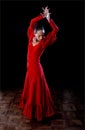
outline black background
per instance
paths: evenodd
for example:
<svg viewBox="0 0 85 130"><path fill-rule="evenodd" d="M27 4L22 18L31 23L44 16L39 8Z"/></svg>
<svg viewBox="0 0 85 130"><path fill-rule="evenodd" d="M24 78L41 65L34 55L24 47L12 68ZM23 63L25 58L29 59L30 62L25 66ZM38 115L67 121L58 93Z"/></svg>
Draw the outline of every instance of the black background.
<svg viewBox="0 0 85 130"><path fill-rule="evenodd" d="M82 94L83 94L83 41L83 21L84 23L83 16L83 2L79 1L59 1L49 1L45 2L39 1L20 1L16 2L12 1L8 2L4 1L1 4L1 44L1 53L2 59L1 57L2 74L2 83L2 89L21 88L23 87L24 80L26 71L27 49L27 29L29 25L31 19L37 16L43 10L40 8L47 6L47 4L49 8L52 13L51 16L59 28L58 37L57 41L51 46L47 47L41 58L41 62L44 69L45 75L47 80L50 87L54 87L62 89L66 88L70 88Z"/></svg>

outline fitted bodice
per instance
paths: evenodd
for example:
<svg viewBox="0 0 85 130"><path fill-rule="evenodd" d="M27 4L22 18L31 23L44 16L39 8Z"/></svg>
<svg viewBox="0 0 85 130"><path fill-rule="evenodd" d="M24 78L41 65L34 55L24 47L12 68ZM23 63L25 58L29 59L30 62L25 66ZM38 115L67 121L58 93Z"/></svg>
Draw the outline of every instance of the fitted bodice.
<svg viewBox="0 0 85 130"><path fill-rule="evenodd" d="M42 41L41 42L34 46L33 47L32 43L29 43L28 54L28 58L29 66L32 66L40 63L40 59L42 54L44 50L42 49L41 45L40 45Z"/></svg>

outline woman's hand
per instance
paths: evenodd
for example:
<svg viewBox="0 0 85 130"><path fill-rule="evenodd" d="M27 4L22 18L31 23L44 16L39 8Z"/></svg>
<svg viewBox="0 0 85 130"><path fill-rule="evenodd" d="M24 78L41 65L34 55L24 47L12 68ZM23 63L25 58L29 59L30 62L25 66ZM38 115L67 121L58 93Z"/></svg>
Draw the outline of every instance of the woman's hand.
<svg viewBox="0 0 85 130"><path fill-rule="evenodd" d="M48 22L50 19L50 14L52 13L49 12L50 8L49 10L47 5L44 9L42 6L43 13L41 13L43 17L47 18Z"/></svg>

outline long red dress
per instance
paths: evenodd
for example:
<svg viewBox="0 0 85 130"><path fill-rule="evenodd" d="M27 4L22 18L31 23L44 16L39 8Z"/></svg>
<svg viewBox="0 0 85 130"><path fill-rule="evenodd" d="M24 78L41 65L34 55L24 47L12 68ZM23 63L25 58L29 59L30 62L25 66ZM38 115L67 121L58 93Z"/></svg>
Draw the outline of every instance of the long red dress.
<svg viewBox="0 0 85 130"><path fill-rule="evenodd" d="M22 93L19 105L19 108L22 108L23 112L23 115L29 119L35 118L36 119L39 121L41 121L44 117L48 117L52 116L56 113L54 103L52 99L50 91L46 80L42 66L40 62L40 58L45 48L49 45L50 45L55 42L56 38L56 35L59 29L56 25L52 19L50 19L49 23L52 28L52 31L47 34L44 39L40 41L40 43L34 46L32 44L32 40L34 36L34 28L36 24L36 22L42 19L43 18L42 15L40 15L35 18L31 20L30 25L28 28L27 35L29 40L28 41L28 46L27 63L27 70L25 79L24 83L24 87Z"/></svg>

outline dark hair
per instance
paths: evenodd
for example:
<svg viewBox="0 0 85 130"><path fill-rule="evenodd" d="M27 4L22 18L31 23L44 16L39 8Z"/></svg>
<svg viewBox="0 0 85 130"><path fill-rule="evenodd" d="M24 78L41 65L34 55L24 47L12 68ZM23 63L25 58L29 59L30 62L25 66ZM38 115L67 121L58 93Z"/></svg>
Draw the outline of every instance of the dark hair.
<svg viewBox="0 0 85 130"><path fill-rule="evenodd" d="M35 33L39 30L42 30L44 34L45 32L45 30L43 26L44 25L38 24L37 23L34 29L34 33Z"/></svg>

